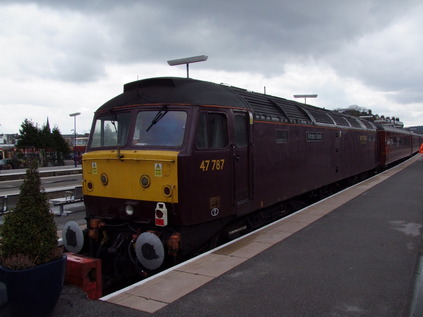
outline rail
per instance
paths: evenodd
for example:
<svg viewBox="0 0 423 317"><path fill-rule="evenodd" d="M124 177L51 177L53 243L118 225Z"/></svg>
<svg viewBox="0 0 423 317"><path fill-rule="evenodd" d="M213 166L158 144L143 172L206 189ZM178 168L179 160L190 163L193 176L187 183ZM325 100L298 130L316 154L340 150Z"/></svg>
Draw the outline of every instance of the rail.
<svg viewBox="0 0 423 317"><path fill-rule="evenodd" d="M60 208L60 216L64 214L64 207L65 205L79 202L83 201L83 197L82 186L76 186L73 191L66 191L65 193L65 197L50 199L50 202L55 206L59 206Z"/></svg>
<svg viewBox="0 0 423 317"><path fill-rule="evenodd" d="M62 168L58 167L60 168L40 168L39 171L40 177L58 176L62 175L77 174L81 174L82 172L82 168L80 167L75 168L73 167ZM0 181L23 179L26 174L26 170L24 169L19 169L15 170L1 170L0 173Z"/></svg>
<svg viewBox="0 0 423 317"><path fill-rule="evenodd" d="M19 192L18 192L6 195L0 195L0 216L7 212L8 212L14 207L14 203L17 199L19 195ZM69 192L76 193L74 192L78 191L77 195L82 196L82 186L69 186L67 187L63 187L45 190L46 194L49 195L56 195L60 193L63 193L65 197L69 196ZM53 200L56 198L51 198L53 199L49 199L49 200ZM82 199L78 200L82 202ZM73 202L77 202L76 200Z"/></svg>

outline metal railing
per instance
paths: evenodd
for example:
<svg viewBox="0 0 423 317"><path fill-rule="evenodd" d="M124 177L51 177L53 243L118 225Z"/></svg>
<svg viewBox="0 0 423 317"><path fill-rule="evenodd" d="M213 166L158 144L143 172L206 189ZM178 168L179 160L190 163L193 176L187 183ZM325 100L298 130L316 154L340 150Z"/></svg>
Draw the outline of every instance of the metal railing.
<svg viewBox="0 0 423 317"><path fill-rule="evenodd" d="M4 196L0 196L0 215L7 211L8 211L8 196L6 195Z"/></svg>
<svg viewBox="0 0 423 317"><path fill-rule="evenodd" d="M0 216L7 212L9 212L14 206L14 202L16 202L18 198L19 194L16 194L12 193L14 194L4 195L0 195ZM63 192L64 193L68 191L73 191L73 192L80 189L82 187L79 185L75 186L63 187L56 189L51 189L44 191L48 194L51 194Z"/></svg>

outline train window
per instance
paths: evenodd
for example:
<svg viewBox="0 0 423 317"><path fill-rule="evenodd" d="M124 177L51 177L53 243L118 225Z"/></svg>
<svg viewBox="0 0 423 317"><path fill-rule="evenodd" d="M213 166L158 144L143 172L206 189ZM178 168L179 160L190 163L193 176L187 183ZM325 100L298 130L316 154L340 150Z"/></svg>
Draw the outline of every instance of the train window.
<svg viewBox="0 0 423 317"><path fill-rule="evenodd" d="M199 117L198 124L196 139L196 144L197 148L202 149L211 149L222 148L226 147L227 143L227 126L226 117L224 114L212 113L201 113Z"/></svg>
<svg viewBox="0 0 423 317"><path fill-rule="evenodd" d="M140 146L181 146L183 142L187 117L187 113L183 111L168 111L166 107L161 110L149 111L140 111L137 116L135 129L133 139L133 144Z"/></svg>
<svg viewBox="0 0 423 317"><path fill-rule="evenodd" d="M120 114L113 113L97 118L94 128L94 132L92 136L90 147L107 147L121 145L125 145L127 138L129 129L130 117L130 113L118 113Z"/></svg>
<svg viewBox="0 0 423 317"><path fill-rule="evenodd" d="M244 115L235 115L235 143L236 147L241 148L245 148L248 144L248 138L247 121L247 117Z"/></svg>

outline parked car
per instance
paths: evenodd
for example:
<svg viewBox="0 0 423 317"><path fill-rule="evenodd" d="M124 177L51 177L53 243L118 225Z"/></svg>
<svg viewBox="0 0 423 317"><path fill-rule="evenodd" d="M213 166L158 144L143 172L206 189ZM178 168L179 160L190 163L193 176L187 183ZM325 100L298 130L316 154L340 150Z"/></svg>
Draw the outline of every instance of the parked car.
<svg viewBox="0 0 423 317"><path fill-rule="evenodd" d="M9 169L18 168L19 166L19 161L14 159L1 159L0 162L0 170L5 169Z"/></svg>

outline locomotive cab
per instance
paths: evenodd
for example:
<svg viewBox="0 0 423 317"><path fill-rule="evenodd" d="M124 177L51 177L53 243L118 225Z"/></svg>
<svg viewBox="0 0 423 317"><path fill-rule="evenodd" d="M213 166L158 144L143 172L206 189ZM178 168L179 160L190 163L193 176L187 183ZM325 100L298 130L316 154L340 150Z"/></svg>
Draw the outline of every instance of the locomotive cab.
<svg viewBox="0 0 423 317"><path fill-rule="evenodd" d="M94 119L92 131L87 153L83 157L83 186L88 226L88 238L92 255L103 257L116 252L130 252L128 258L136 259L145 268L152 270L159 268L163 263L167 246L172 254L178 251L180 233L173 228L168 231L168 226L178 222L179 185L178 180L178 156L185 151L185 140L188 136L187 121L191 110L185 107L166 105L151 105L144 107L136 105L128 109L113 109L97 113ZM119 245L125 245L124 251Z"/></svg>

